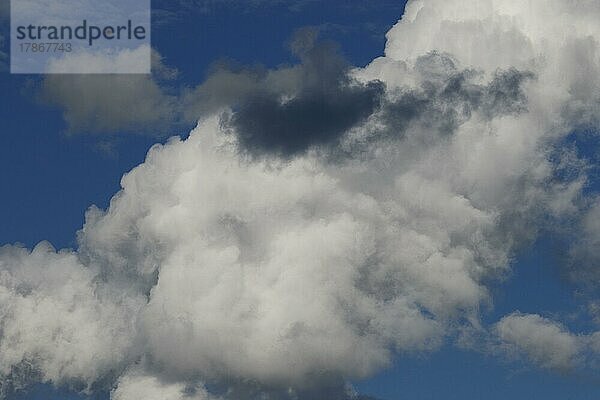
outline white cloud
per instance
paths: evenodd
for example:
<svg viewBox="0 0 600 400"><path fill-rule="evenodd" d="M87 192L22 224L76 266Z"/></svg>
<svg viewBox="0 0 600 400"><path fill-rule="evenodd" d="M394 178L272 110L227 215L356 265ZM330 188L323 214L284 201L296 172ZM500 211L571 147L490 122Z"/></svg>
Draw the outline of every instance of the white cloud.
<svg viewBox="0 0 600 400"><path fill-rule="evenodd" d="M42 242L30 252L20 247L7 246L0 248L0 318L2 329L0 344L0 375L11 378L17 381L36 377L42 381L58 384L76 383L85 387L126 365L131 360L128 355L135 339L135 317L141 303L136 297L119 298L102 292L94 281L97 272L82 265L79 261L76 254L68 251L55 252L49 244ZM24 368L30 376L18 376L18 368Z"/></svg>
<svg viewBox="0 0 600 400"><path fill-rule="evenodd" d="M445 306L428 298L428 293L393 293L401 288L389 287L386 299L378 288L389 283L399 285L404 277L427 289L429 277L418 272L413 253L436 254L436 239L423 237L408 227L385 234L385 222L389 217L372 196L345 190L342 183L328 173L317 158L300 159L289 164L245 162L239 159L237 150L219 130L216 117L201 125L186 142L173 142L150 152L147 162L123 178L123 189L107 215L90 214L81 236L83 254L108 269L111 275L147 283L146 291L160 274L142 318L152 358L168 370L195 371L212 378L227 375L270 383L301 382L319 370L360 378L388 363L388 345L406 350L431 347L439 338L439 325L418 309L418 302L429 302L433 311L445 316ZM463 254L438 255L438 263L456 264L456 271L448 271L448 277L456 276L457 282L435 282L438 287L468 306L481 296L477 283L465 276L458 261ZM393 249L392 240L401 240L416 250ZM393 259L406 264L405 270L391 271ZM181 340L190 341L190 346L180 347Z"/></svg>
<svg viewBox="0 0 600 400"><path fill-rule="evenodd" d="M567 371L574 368L578 361L577 359L582 348L581 338L572 334L559 324L535 314L528 314L514 313L503 318L496 324L495 329L505 351L513 355L524 355L533 363L543 368Z"/></svg>
<svg viewBox="0 0 600 400"><path fill-rule="evenodd" d="M453 2L440 0L424 1L409 1L404 17L387 33L386 57L378 59L364 72L385 79L388 84L402 84L406 78L395 65L413 64L417 58L433 50L449 54L466 67L470 67L492 73L498 68L514 68L533 71L537 77L537 83L528 94L533 115L537 117L534 135L545 133L553 127L544 125L547 122L558 122L557 115L569 119L564 123L583 124L598 116L598 96L600 84L596 78L600 67L600 55L597 50L600 31L596 18L600 10L598 3L589 1L566 2L555 0L544 2L523 2L518 0L500 1L493 0Z"/></svg>
<svg viewBox="0 0 600 400"><path fill-rule="evenodd" d="M205 400L216 399L206 392L204 388L188 387L184 384L175 382L176 383L162 381L157 377L149 375L144 375L143 372L134 370L128 372L119 378L116 388L111 393L111 400Z"/></svg>

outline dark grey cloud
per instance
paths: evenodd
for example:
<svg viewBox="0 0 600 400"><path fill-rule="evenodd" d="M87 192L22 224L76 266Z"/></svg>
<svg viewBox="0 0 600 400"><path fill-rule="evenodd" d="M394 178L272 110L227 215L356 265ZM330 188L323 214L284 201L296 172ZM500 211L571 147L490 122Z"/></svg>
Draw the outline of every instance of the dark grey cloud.
<svg viewBox="0 0 600 400"><path fill-rule="evenodd" d="M490 118L499 115L509 115L519 114L527 111L527 97L523 89L523 85L527 80L534 79L534 73L527 71L522 71L513 68L506 70L497 71L493 79L487 86L482 88L482 97L479 105L475 104L476 107L480 108L484 115Z"/></svg>
<svg viewBox="0 0 600 400"><path fill-rule="evenodd" d="M392 95L392 99L385 104L382 111L382 116L389 133L396 135L403 133L411 123L417 122L445 134L452 133L459 126L471 118L473 113L477 112L485 118L490 119L502 115L522 113L527 110L527 98L523 89L523 84L534 77L531 72L512 69L497 71L488 83L477 83L481 77L478 72L470 69L458 70L451 58L445 55L434 52L420 58L416 61L416 69L425 78L420 88L400 90Z"/></svg>
<svg viewBox="0 0 600 400"><path fill-rule="evenodd" d="M303 151L314 145L331 143L355 124L367 118L379 104L379 99L383 91L383 85L373 81L366 85L354 86L340 86L334 90L326 91L317 88L307 89L298 96L282 104L280 100L266 95L260 95L249 97L232 116L229 122L236 128L242 145L252 151L265 151L288 155Z"/></svg>
<svg viewBox="0 0 600 400"><path fill-rule="evenodd" d="M250 90L245 91L232 105L233 113L223 121L235 128L243 147L252 152L268 152L288 156L306 150L312 145L332 143L350 128L371 115L379 106L385 89L383 83L375 81L364 84L351 79L348 74L349 67L332 42L316 42L317 32L313 29L303 29L298 32L290 44L291 50L302 60L299 66L277 71L260 79ZM274 86L266 84L270 80L280 83Z"/></svg>
<svg viewBox="0 0 600 400"><path fill-rule="evenodd" d="M372 116L382 122L382 132L374 132L373 136L387 135L400 136L415 122L444 134L451 134L476 112L487 120L497 116L522 113L527 110L527 99L522 85L534 77L532 73L515 69L499 70L485 83L482 74L474 70L460 70L449 56L433 52L418 59L415 68L422 79L419 87L401 89L387 93L383 84L377 81L359 83L348 76L349 67L332 42L317 42L317 29L307 28L297 32L290 44L290 48L301 60L300 65L272 70L234 70L218 67L205 83L187 94L185 102L186 113L189 119L227 105L232 107L232 112L223 119L224 124L234 129L244 149L254 154L264 152L288 156L302 152L313 146L335 145L349 130Z"/></svg>

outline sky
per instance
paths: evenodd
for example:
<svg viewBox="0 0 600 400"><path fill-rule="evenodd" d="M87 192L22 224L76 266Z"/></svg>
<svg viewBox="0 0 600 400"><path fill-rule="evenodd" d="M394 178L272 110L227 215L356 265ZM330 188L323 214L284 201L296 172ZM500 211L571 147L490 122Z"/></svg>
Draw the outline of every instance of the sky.
<svg viewBox="0 0 600 400"><path fill-rule="evenodd" d="M592 1L529 3L513 0L346 1L290 0L210 0L152 1L152 75L9 75L7 1L0 0L0 116L4 143L0 150L0 392L6 399L110 399L114 400L311 399L595 399L600 391L600 213L598 163L600 100L599 6Z"/></svg>

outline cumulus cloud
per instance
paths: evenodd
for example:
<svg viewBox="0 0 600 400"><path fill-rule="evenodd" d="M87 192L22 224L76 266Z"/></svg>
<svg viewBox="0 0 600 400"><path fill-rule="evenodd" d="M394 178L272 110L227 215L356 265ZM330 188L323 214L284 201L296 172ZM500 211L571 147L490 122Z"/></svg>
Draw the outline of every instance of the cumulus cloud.
<svg viewBox="0 0 600 400"><path fill-rule="evenodd" d="M387 364L390 356L388 347L401 349L432 348L439 340L439 323L418 308L423 301L431 304L431 311L445 317L450 300L468 307L484 294L458 263L455 271L448 271L449 282L436 282L440 290L447 290L452 297L444 304L425 293L404 294L399 288L391 287L382 293L377 289L384 282L410 280L427 288L429 278L420 274L412 252L393 251L392 236L427 254L437 246L428 240L420 244L409 227L380 237L386 213L369 194L345 190L339 181L324 170L314 158L283 162L242 162L230 137L220 132L217 117L200 126L190 139L152 150L146 163L123 178L124 191L115 199L108 215L93 210L80 236L83 255L106 270L108 275L145 283L139 290L146 294L151 288L151 297L143 315L153 360L169 371L200 374L212 378L229 375L270 384L304 384L325 374L362 377ZM461 254L438 255L440 263L452 264ZM405 270L390 271L394 259L405 262ZM176 344L190 339L199 346L181 347ZM148 215L142 227L133 215ZM174 175L163 175L163 166L170 169ZM306 302L306 293L311 293L312 301ZM153 181L154 190L144 182ZM114 234L124 235L117 242ZM167 315L162 310L174 308Z"/></svg>
<svg viewBox="0 0 600 400"><path fill-rule="evenodd" d="M0 248L0 317L2 332L0 343L0 375L2 379L1 391L6 392L34 381L51 382L58 385L69 384L81 390L90 390L94 383L110 377L131 362L128 354L133 345L135 326L135 316L141 303L134 297L122 298L101 294L94 279L97 273L81 264L76 254L69 251L56 252L48 243L42 242L31 251L19 247L7 246Z"/></svg>
<svg viewBox="0 0 600 400"><path fill-rule="evenodd" d="M580 338L572 334L559 324L535 314L528 314L514 313L504 317L496 324L495 329L505 351L513 355L524 355L532 362L544 368L567 371L575 367L581 347Z"/></svg>
<svg viewBox="0 0 600 400"><path fill-rule="evenodd" d="M115 400L160 394L164 398L270 398L274 399L321 398L330 388L332 398L359 398L344 385L345 380L364 378L389 365L395 355L433 350L466 330L481 328L480 310L492 302L487 284L507 276L516 250L531 243L547 222L579 216L582 178L558 179L554 151L581 121L574 115L586 115L588 124L594 124L597 91L578 89L587 78L594 88L595 55L578 54L589 63L572 63L569 46L599 37L598 8L593 2L538 4L518 1L411 1L402 20L389 32L386 54L364 68L350 69L315 43L309 30L294 45L302 64L261 73L219 71L204 84L219 88L231 77L232 91L214 99L190 91L187 104L204 105L207 114L186 140L175 138L150 150L145 162L125 175L107 210L91 207L78 237L78 250L57 252L45 245L32 251L8 246L0 256L1 327L2 372L8 382L24 377L61 384L77 381L85 388L108 384ZM515 313L503 319L494 327L503 346L548 369L568 369L592 343L539 316ZM44 306L56 308L58 317L48 322ZM255 100L267 92L266 104ZM354 113L345 115L348 103Z"/></svg>
<svg viewBox="0 0 600 400"><path fill-rule="evenodd" d="M165 382L154 376L150 375L146 375L142 372L134 370L126 373L120 377L115 388L111 391L111 400L206 400L217 399L208 394L205 389L192 386L187 386L182 383Z"/></svg>

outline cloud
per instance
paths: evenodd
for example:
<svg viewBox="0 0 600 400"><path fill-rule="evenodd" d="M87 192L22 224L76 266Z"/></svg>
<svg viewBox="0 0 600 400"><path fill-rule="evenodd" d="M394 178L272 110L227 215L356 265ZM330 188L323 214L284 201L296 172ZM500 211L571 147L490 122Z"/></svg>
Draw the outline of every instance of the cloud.
<svg viewBox="0 0 600 400"><path fill-rule="evenodd" d="M139 132L155 135L167 131L178 122L177 111L177 97L168 93L160 83L166 79L172 79L177 72L164 64L160 55L153 51L153 65L154 75L136 74L66 74L51 74L44 77L39 95L42 102L60 108L71 133L87 132L92 133Z"/></svg>
<svg viewBox="0 0 600 400"><path fill-rule="evenodd" d="M177 138L151 148L144 162L125 175L107 210L91 207L78 237L78 249L57 252L45 245L30 252L9 245L0 256L1 324L0 349L10 356L0 358L4 381L34 379L86 388L111 387L113 398L143 396L149 388L163 396L220 396L234 400L263 396L274 399L317 398L324 393L353 398L344 382L370 376L404 354L432 351L466 331L482 329L481 311L493 303L487 284L504 279L517 250L532 243L546 224L582 217L582 171L565 180L552 156L579 122L572 116L583 112L593 124L595 93L578 89L583 79L595 80L588 67L600 63L592 54L585 63L572 63L568 46L600 36L596 19L600 10L592 3L552 2L552 6L515 2L411 1L402 20L388 33L387 53L364 68L349 69L327 46L315 44L312 31L305 31L293 45L302 63L269 71L216 71L203 85L229 90L189 91L182 114L204 116L186 140ZM568 369L591 348L561 326L539 316L514 313L494 326L502 345L547 369ZM103 128L126 125L121 119L94 122ZM88 108L97 111L113 102L103 101ZM74 116L100 115L87 109ZM142 121L152 113L138 110ZM258 104L261 113L246 112ZM49 322L45 306L54 310ZM548 17L539 26L538 14Z"/></svg>
<svg viewBox="0 0 600 400"><path fill-rule="evenodd" d="M235 110L226 122L233 126L243 146L250 151L271 152L287 155L306 150L310 146L316 144L327 144L334 141L350 128L370 116L379 105L384 89L383 83L375 81L364 84L352 81L347 74L348 66L331 43L322 43L315 45L316 31L304 29L297 33L291 44L292 51L300 57L302 63L293 70L276 71L280 78L291 80L296 84L293 92L288 94L258 89L246 94L241 100L232 104ZM282 76L287 72L288 76Z"/></svg>
<svg viewBox="0 0 600 400"><path fill-rule="evenodd" d="M216 398L209 395L204 388L199 388L179 383L174 383L164 382L155 376L145 375L137 371L130 371L119 378L116 388L111 393L111 399L116 400L208 400Z"/></svg>
<svg viewBox="0 0 600 400"><path fill-rule="evenodd" d="M517 355L523 354L533 363L543 368L554 369L561 371L567 371L573 369L576 365L578 356L581 350L580 338L572 334L559 324L535 314L529 314L513 313L503 318L496 324L495 329L505 351L510 354Z"/></svg>
<svg viewBox="0 0 600 400"><path fill-rule="evenodd" d="M353 125L369 116L377 108L384 89L382 84L375 82L364 84L352 80L347 76L348 65L332 43L316 41L316 30L309 28L300 31L290 45L301 61L298 65L281 67L273 70L249 69L237 70L223 66L216 66L205 82L192 89L170 89L166 83L176 77L176 70L166 65L158 52L153 51L153 75L122 74L100 75L47 75L43 81L40 97L45 103L61 108L70 133L90 132L95 133L138 132L153 134L166 131L171 127L195 123L199 119L229 107L237 110L229 116L228 123L236 127L248 150L291 154L306 150L313 141L325 143L332 141ZM76 60L69 60L68 68L78 65ZM85 55L79 62L89 63L89 56ZM103 63L93 62L101 71Z"/></svg>
<svg viewBox="0 0 600 400"><path fill-rule="evenodd" d="M571 331L561 323L541 316L537 314L525 314L517 311L504 317L493 326L491 343L486 350L511 360L525 360L536 367L550 370L561 373L585 372L589 376L595 376L600 360L600 331L588 331L580 333L575 333Z"/></svg>
<svg viewBox="0 0 600 400"><path fill-rule="evenodd" d="M349 66L332 42L317 42L318 30L312 26L297 31L290 43L290 49L300 60L300 64L271 70L235 70L219 67L209 77L206 82L184 95L185 113L190 120L228 107L232 112L224 115L223 123L233 128L245 150L255 153L275 153L287 156L306 151L312 145L325 145L333 143L348 129L369 117L378 107L384 92L384 87L381 82L374 81L363 84L352 80L348 75Z"/></svg>
<svg viewBox="0 0 600 400"><path fill-rule="evenodd" d="M224 376L253 380L269 385L301 385L340 375L362 377L387 364L390 356L388 345L408 351L435 347L439 340L439 323L418 309L421 302L430 303L432 312L444 316L447 306L423 293L405 294L390 287L385 295L377 290L387 275L395 274L394 281L412 280L427 287L428 276L421 276L411 254L399 252L386 253L391 237L378 237L379 223L387 219L371 196L344 190L332 175L310 165L320 161L305 158L288 164L240 163L237 146L226 141L234 139L220 131L216 116L198 128L187 142L175 142L150 152L148 162L123 179L124 190L108 214L92 211L81 234L81 254L94 264L101 265L111 279L144 283L139 292L152 294L143 318L151 358L166 371L181 374L198 374L217 381ZM481 296L480 287L459 268L447 277L457 282L436 282L440 290L447 290L455 302L468 304ZM427 253L433 244L412 242L413 231L408 230L390 234ZM386 272L393 262L376 259L403 258L406 271ZM452 264L461 254L439 255L439 262ZM182 339L196 344L186 348L177 345ZM169 163L173 175L164 175L161 170ZM142 226L134 215L148 215ZM152 180L155 193L150 193L146 184ZM306 302L306 293L311 293L312 301ZM169 198L177 199L172 209Z"/></svg>
<svg viewBox="0 0 600 400"><path fill-rule="evenodd" d="M301 399L310 400L377 400L374 398L358 394L350 385L344 382L333 382L328 386L311 389L298 390L290 388L266 388L251 382L228 382L227 386L212 387L213 394L209 393L205 387L192 383L175 382L149 373L138 365L125 372L118 380L115 387L111 392L111 400L187 400L252 400L256 399L267 400Z"/></svg>
<svg viewBox="0 0 600 400"><path fill-rule="evenodd" d="M305 151L311 147L339 146L339 139L352 127L360 124L370 117L382 120L388 134L401 135L410 124L416 121L445 133L453 132L458 125L469 119L474 111L479 111L485 118L526 111L526 98L522 88L525 82L533 78L533 73L514 70L497 71L487 85L480 84L481 74L473 70L458 70L450 56L433 52L419 58L416 69L422 80L419 89L401 89L384 96L384 84L377 80L361 83L351 78L348 73L348 66L331 42L317 42L318 31L312 27L298 31L290 44L292 51L300 57L301 63L297 66L268 71L232 71L221 69L214 72L205 83L186 95L186 107L189 119L212 112L227 105L234 110L224 118L225 125L233 127L243 147L253 153L275 153L287 156Z"/></svg>
<svg viewBox="0 0 600 400"><path fill-rule="evenodd" d="M577 228L578 232L577 239L570 249L569 254L569 269L570 275L575 281L583 283L587 287L596 288L600 282L600 273L599 269L600 263L600 255L598 250L600 249L600 201L596 200L591 205L583 216Z"/></svg>
<svg viewBox="0 0 600 400"><path fill-rule="evenodd" d="M416 70L422 77L421 88L400 90L384 99L384 84L377 80L361 83L349 75L349 66L332 42L318 41L319 28L307 27L297 31L290 43L290 49L300 60L299 64L270 70L234 68L226 65L216 66L205 82L192 89L170 90L163 84L176 77L176 70L167 66L158 52L152 51L154 76L136 75L80 75L72 76L50 75L44 79L41 96L44 102L61 108L71 133L83 132L106 133L123 131L156 134L174 125L191 124L201 117L230 108L233 112L224 114L223 123L234 128L245 149L253 153L276 153L288 156L305 151L312 146L337 146L340 138L346 131L376 113L395 134L401 134L408 124L418 120L446 133L453 131L457 125L470 118L473 110L480 109L482 115L515 113L526 110L526 100L521 86L534 75L512 69L497 72L486 86L481 84L481 73L474 70L458 70L451 56L432 52L419 58ZM87 55L81 62L89 62Z"/></svg>
<svg viewBox="0 0 600 400"><path fill-rule="evenodd" d="M0 248L0 318L2 322L0 374L4 379L1 388L4 393L34 381L51 382L57 385L69 384L81 390L91 389L94 382L101 381L131 362L127 355L134 338L135 316L140 305L133 297L122 299L99 293L94 279L96 272L80 263L75 253L68 251L56 252L48 243L42 242L30 252L20 247L6 246Z"/></svg>
<svg viewBox="0 0 600 400"><path fill-rule="evenodd" d="M527 110L527 99L523 90L523 84L534 77L531 72L522 72L515 69L497 70L487 84L480 84L481 74L474 70L467 69L459 71L451 57L434 51L417 59L415 69L423 80L419 89L397 89L382 109L383 122L390 134L396 135L404 133L410 124L418 122L443 134L453 133L458 127L470 119L475 111L484 118L489 119L503 115L518 114Z"/></svg>

